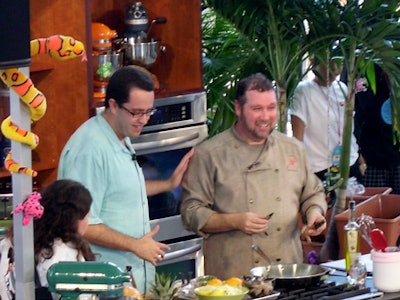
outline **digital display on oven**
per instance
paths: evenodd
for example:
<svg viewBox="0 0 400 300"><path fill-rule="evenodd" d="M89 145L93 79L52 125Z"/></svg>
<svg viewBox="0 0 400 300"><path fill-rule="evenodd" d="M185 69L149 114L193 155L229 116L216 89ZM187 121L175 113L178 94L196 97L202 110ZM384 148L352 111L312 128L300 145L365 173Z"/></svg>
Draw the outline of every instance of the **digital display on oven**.
<svg viewBox="0 0 400 300"><path fill-rule="evenodd" d="M157 107L157 111L152 116L146 126L156 125L163 124L180 121L188 120L192 118L192 111L191 102L185 102L187 103L182 103L163 106Z"/></svg>

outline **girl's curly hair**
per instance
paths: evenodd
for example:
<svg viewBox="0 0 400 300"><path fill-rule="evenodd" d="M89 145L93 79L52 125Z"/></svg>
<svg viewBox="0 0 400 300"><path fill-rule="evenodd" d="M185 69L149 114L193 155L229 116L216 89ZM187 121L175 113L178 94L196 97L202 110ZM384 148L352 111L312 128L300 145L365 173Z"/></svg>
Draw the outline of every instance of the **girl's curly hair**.
<svg viewBox="0 0 400 300"><path fill-rule="evenodd" d="M53 256L53 246L55 238L60 238L65 243L72 243L78 251L87 261L91 261L95 260L95 254L91 251L89 243L78 233L78 221L84 219L90 209L92 198L90 192L81 183L71 180L62 179L64 180L57 180L47 186L41 193L42 197L40 202L44 209L43 216L39 219L34 220L34 243L35 263L37 264L41 258L48 259Z"/></svg>

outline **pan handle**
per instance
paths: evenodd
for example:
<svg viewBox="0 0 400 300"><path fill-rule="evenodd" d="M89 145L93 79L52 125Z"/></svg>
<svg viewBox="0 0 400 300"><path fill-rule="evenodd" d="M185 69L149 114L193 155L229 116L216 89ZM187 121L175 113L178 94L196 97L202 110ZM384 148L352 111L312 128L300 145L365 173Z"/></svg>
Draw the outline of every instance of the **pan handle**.
<svg viewBox="0 0 400 300"><path fill-rule="evenodd" d="M269 257L258 245L254 244L252 245L252 249L258 253L262 258L266 260L269 265L272 265L273 264L271 259Z"/></svg>

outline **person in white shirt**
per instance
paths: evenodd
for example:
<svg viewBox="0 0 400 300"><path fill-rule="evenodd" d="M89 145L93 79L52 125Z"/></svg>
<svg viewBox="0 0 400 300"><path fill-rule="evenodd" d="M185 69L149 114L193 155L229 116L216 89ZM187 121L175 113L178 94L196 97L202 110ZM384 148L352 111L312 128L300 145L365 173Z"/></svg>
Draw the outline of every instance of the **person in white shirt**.
<svg viewBox="0 0 400 300"><path fill-rule="evenodd" d="M332 62L328 71L326 64L320 63L315 57L311 62L315 78L308 80L304 80L299 83L294 92L291 108L291 120L293 132L293 136L304 143L306 150L313 172L323 181L325 180L327 171L333 166L338 166L340 158L343 133L345 103L347 92L347 86L342 82L336 79L341 71L336 62ZM359 154L355 136L352 133L350 155L350 176L355 176L359 181L361 177L360 167L358 160Z"/></svg>
<svg viewBox="0 0 400 300"><path fill-rule="evenodd" d="M34 247L35 261L38 278L42 287L48 287L47 276L47 272L52 264L62 261L91 261L95 260L95 256L91 249L89 243L82 237L88 226L88 221L92 199L90 192L80 183L72 180L57 180L46 187L41 194L42 198L40 202L44 209L43 216L39 219L34 220ZM53 294L53 299L59 299L59 296Z"/></svg>

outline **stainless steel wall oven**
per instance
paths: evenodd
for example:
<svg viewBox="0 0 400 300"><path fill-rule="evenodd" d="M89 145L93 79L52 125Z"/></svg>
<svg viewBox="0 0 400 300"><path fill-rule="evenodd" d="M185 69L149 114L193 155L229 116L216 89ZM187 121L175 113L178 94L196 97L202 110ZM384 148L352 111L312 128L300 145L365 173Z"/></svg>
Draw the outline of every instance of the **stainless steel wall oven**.
<svg viewBox="0 0 400 300"><path fill-rule="evenodd" d="M205 93L196 93L154 100L157 111L150 120L139 137L132 139L133 146L137 154L137 159L143 170L146 179L166 179L171 175L183 156L192 148L207 138L208 132L206 122L206 100ZM164 260L157 269L158 272L167 272L177 276L181 273L197 275L201 272L201 265L202 259L201 250L202 238L183 228L180 215L181 186L172 191L148 197L151 227L160 225L160 230L155 238L170 245L172 250L166 255Z"/></svg>

